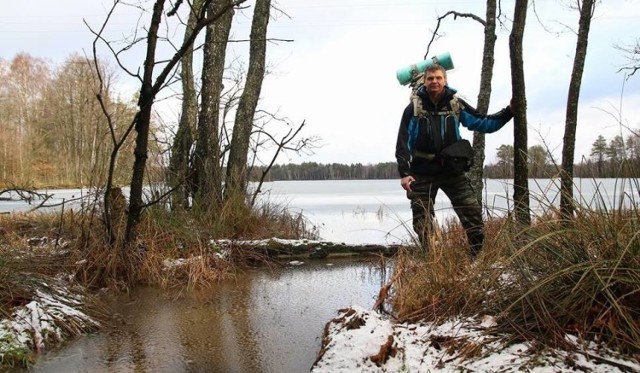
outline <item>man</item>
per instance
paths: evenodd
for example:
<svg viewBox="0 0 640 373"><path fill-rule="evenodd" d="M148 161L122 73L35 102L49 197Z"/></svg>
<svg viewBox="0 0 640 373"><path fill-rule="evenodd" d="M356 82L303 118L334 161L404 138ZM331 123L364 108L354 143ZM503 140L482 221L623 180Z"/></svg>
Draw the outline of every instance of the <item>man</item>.
<svg viewBox="0 0 640 373"><path fill-rule="evenodd" d="M471 256L475 258L482 248L484 237L484 226L481 206L474 193L470 181L464 173L471 162L463 157L447 157L443 155L453 148L467 150L468 158L472 158L472 151L468 142L459 136L459 123L473 131L484 133L492 133L503 127L513 116L511 105L492 115L481 115L471 106L455 95L456 91L447 86L446 70L442 66L435 64L426 69L423 84L417 90L412 101L404 110L398 134L395 154L401 179L400 183L410 200L413 217L413 228L424 246L428 247L427 236L432 229L434 214L433 207L437 192L442 189L449 199L467 235ZM469 161L459 168L459 160Z"/></svg>

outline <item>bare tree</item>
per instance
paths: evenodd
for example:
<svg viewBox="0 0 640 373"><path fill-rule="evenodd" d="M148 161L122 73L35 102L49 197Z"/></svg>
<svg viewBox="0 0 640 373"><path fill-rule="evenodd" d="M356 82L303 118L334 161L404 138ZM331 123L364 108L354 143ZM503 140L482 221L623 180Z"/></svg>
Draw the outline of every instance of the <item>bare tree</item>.
<svg viewBox="0 0 640 373"><path fill-rule="evenodd" d="M196 129L198 105L193 70L193 46L189 46L182 59L180 75L182 86L182 112L171 150L169 170L169 180L172 190L172 208L188 208L188 200L190 193L189 168L191 149L194 142L194 134ZM195 0L192 5L187 22L184 38L189 38L194 29L200 15L204 0Z"/></svg>
<svg viewBox="0 0 640 373"><path fill-rule="evenodd" d="M485 114L488 112L492 90L491 82L493 77L494 57L494 53L496 38L496 19L497 15L496 4L496 0L487 0L484 30L484 38L483 57L481 71L480 87L478 95L477 108L480 113ZM483 173L485 157L485 133L474 132L473 139L473 145L475 156L474 163L469 173L472 184L478 200L482 202L483 180Z"/></svg>
<svg viewBox="0 0 640 373"><path fill-rule="evenodd" d="M627 76L629 77L633 76L640 68L640 38L636 38L635 45L619 46L616 47L623 52L627 59L627 64L619 71L630 71Z"/></svg>
<svg viewBox="0 0 640 373"><path fill-rule="evenodd" d="M245 88L238 105L234 126L227 169L225 192L225 200L245 193L248 181L247 164L249 145L253 124L253 118L260 94L265 70L266 46L266 38L270 12L270 0L257 0L256 2L252 24L250 40L250 59Z"/></svg>
<svg viewBox="0 0 640 373"><path fill-rule="evenodd" d="M567 218L572 217L574 212L573 184L575 147L579 97L582 78L586 57L590 26L593 17L596 0L575 0L580 11L579 25L572 73L568 92L565 125L565 131L563 141L561 183L561 201L560 199L561 213Z"/></svg>
<svg viewBox="0 0 640 373"><path fill-rule="evenodd" d="M217 211L222 202L222 183L220 131L220 118L221 96L223 89L223 75L225 67L226 50L233 18L233 12L229 11L213 23L207 27L203 61L201 101L198 123L198 138L195 152L196 188L195 203L201 211ZM229 6L231 0L222 0L210 4L208 12L217 13L222 9Z"/></svg>
<svg viewBox="0 0 640 373"><path fill-rule="evenodd" d="M526 93L525 86L523 56L523 40L528 4L528 0L516 0L513 21L513 28L509 38L512 85L512 93L514 109L514 204L516 221L523 225L531 224L529 193L528 183L527 138Z"/></svg>
<svg viewBox="0 0 640 373"><path fill-rule="evenodd" d="M139 109L132 121L130 128L136 131L134 155L134 162L130 188L129 207L123 248L128 246L134 241L144 205L142 197L145 169L148 156L149 133L152 114L152 109L156 96L165 85L168 78L184 55L192 46L194 41L202 29L217 19L234 6L242 3L247 0L235 0L230 6L215 14L205 14L202 10L191 34L184 40L173 56L168 61L162 61L163 67L156 76L155 69L160 61L156 61L156 55L159 37L159 30L164 10L165 0L155 0L150 22L147 30L146 41L146 51L142 74L133 74L140 82L141 87L139 95L138 105ZM111 44L102 37L102 33L112 14L111 11L101 30L95 33L96 39L105 42L110 48ZM175 7L166 14L170 15L174 14L181 2L177 2ZM211 0L204 0L203 9L207 7ZM94 41L94 57L97 61L97 54ZM113 5L112 10L121 2L116 0ZM111 189L111 184L107 184L107 191ZM105 196L105 210L108 202Z"/></svg>
<svg viewBox="0 0 640 373"><path fill-rule="evenodd" d="M20 54L9 64L0 63L0 157L1 177L7 184L64 185L93 186L104 183L106 176L106 167L109 157L109 132L99 104L93 97L100 88L93 62L77 54L72 54L58 67L50 67L47 61ZM110 92L115 75L113 67L101 61L100 65L102 78L103 103L114 119L114 127L117 133L128 123L135 110L131 102L120 100ZM117 167L115 171L121 183L130 178L130 168L127 166L127 178L122 177L123 167ZM131 160L132 154L123 151L120 159Z"/></svg>
<svg viewBox="0 0 640 373"><path fill-rule="evenodd" d="M281 152L290 151L299 152L306 148L312 147L315 140L314 138L307 138L297 139L300 132L305 126L304 120L297 128L290 127L287 133L277 140L271 133L261 128L256 131L265 136L271 142L276 145L276 150L271 158L270 162L262 169L260 177L251 197L250 205L254 206L258 195L261 193L262 186L268 174ZM254 160L257 159L258 151L263 144L259 141L253 149Z"/></svg>
<svg viewBox="0 0 640 373"><path fill-rule="evenodd" d="M50 80L50 70L45 60L33 57L24 53L19 53L0 72L0 110L3 121L2 128L9 136L3 139L3 153L5 172L9 169L10 174L14 175L13 179L19 183L34 179L30 172L33 160L29 147L29 140L32 136L37 123L41 120L42 107L42 97Z"/></svg>

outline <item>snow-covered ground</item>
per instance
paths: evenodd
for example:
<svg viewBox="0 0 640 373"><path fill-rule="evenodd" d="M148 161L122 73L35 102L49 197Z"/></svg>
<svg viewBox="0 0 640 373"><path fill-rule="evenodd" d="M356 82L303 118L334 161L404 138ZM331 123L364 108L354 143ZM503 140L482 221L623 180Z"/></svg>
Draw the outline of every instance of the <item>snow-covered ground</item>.
<svg viewBox="0 0 640 373"><path fill-rule="evenodd" d="M640 361L624 360L606 349L592 344L584 345L571 336L566 337L576 347L578 352L571 352L555 350L536 355L529 343L505 344L508 338L490 333L493 322L492 318L455 320L438 325L430 324L397 324L377 312L354 306L341 311L338 316L327 324L320 357L312 369L312 373L367 372L527 372L640 372Z"/></svg>
<svg viewBox="0 0 640 373"><path fill-rule="evenodd" d="M90 308L86 294L86 290L76 285L70 285L68 276L61 275L54 277L42 276L27 274L31 281L32 294L25 305L14 308L11 315L1 315L0 324L0 362L7 364L21 365L19 360L27 360L32 352L42 353L75 336L99 329L101 323L83 311ZM55 240L44 237L31 237L25 241L29 249L18 254L26 256L21 260L30 260L28 255L41 255L47 257L53 257L57 255L65 255L68 244L65 240Z"/></svg>
<svg viewBox="0 0 640 373"><path fill-rule="evenodd" d="M0 320L0 362L21 355L27 356L30 351L43 352L48 348L66 340L72 336L82 334L100 327L99 323L81 311L83 304L82 298L69 292L64 288L56 286L46 285L47 292L37 290L34 299L25 305L17 308L10 318Z"/></svg>
<svg viewBox="0 0 640 373"><path fill-rule="evenodd" d="M491 318L455 320L438 325L430 324L398 324L377 312L354 306L340 311L338 316L328 323L323 340L321 355L311 371L315 373L366 372L522 372L640 372L640 362L621 358L604 348L591 344L585 346L571 336L567 337L581 352L570 352L555 350L535 355L530 344L524 343L505 345L506 337L492 334L490 330L493 322ZM55 296L39 294L37 299L18 309L10 320L0 320L0 357L16 349L23 350L25 354L32 350L43 352L48 342L59 342L65 339L65 333L60 324L97 328L99 324L67 303L80 301L68 297L62 302Z"/></svg>
<svg viewBox="0 0 640 373"><path fill-rule="evenodd" d="M385 316L358 306L339 311L339 315L327 323L319 357L312 369L312 373L367 372L549 372L640 372L640 356L623 358L604 347L578 340L567 334L567 341L576 346L575 351L548 350L541 353L529 343L508 344L509 337L492 332L493 320L489 317L473 319L454 319L439 325L426 323L420 324L397 323ZM99 327L99 323L81 311L83 303L82 297L71 293L63 284L42 284L41 288L47 291L37 291L32 301L16 309L9 319L0 320L0 361L12 354L27 356L30 351L41 352L74 334L79 334ZM184 260L165 262L167 268L184 265ZM302 262L290 262L291 266Z"/></svg>

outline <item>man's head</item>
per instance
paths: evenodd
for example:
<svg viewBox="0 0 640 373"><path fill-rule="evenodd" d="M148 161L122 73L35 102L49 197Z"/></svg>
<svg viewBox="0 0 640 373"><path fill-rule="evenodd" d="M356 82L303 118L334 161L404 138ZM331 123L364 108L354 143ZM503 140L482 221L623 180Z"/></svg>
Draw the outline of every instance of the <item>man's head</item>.
<svg viewBox="0 0 640 373"><path fill-rule="evenodd" d="M427 90L428 94L432 97L438 96L444 92L444 89L447 83L447 76L446 71L444 67L438 64L433 64L426 68L425 72L424 85Z"/></svg>

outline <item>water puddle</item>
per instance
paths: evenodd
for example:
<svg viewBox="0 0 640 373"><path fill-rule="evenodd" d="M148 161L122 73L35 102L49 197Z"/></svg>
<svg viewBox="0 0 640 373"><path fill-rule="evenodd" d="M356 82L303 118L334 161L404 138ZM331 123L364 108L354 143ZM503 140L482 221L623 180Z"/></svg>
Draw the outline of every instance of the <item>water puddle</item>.
<svg viewBox="0 0 640 373"><path fill-rule="evenodd" d="M308 372L320 347L323 328L326 322L335 316L337 310L355 304L365 307L372 307L382 282L386 280L388 273L377 259L365 260L342 259L306 263L302 265L268 269L252 269L209 289L179 294L148 288L139 288L114 300L113 309L118 320L114 328L81 338L60 349L41 356L30 372L243 372Z"/></svg>

